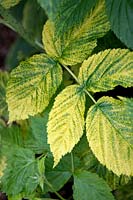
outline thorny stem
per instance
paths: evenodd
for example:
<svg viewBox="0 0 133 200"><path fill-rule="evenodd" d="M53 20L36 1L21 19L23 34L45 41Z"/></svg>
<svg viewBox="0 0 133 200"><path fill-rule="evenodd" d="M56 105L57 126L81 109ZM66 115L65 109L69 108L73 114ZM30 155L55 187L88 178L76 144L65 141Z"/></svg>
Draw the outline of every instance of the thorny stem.
<svg viewBox="0 0 133 200"><path fill-rule="evenodd" d="M63 67L70 73L68 74L72 74L71 75L78 84L80 85L80 83L78 79L75 75L67 66L63 65ZM88 92L85 88L84 90L85 92L90 98L94 103L95 105L96 103L96 101L93 97L89 92L89 90Z"/></svg>
<svg viewBox="0 0 133 200"><path fill-rule="evenodd" d="M66 200L57 192L56 191L50 183L46 178L45 176L45 182L48 186L48 187L52 189L52 191L62 200Z"/></svg>
<svg viewBox="0 0 133 200"><path fill-rule="evenodd" d="M0 14L2 17L2 19L0 19L0 23L1 23L7 26L13 30L15 31L30 44L37 49L41 51L44 50L42 44L39 43L35 41L34 40L31 36L24 28L12 15L9 10L4 9L0 4Z"/></svg>

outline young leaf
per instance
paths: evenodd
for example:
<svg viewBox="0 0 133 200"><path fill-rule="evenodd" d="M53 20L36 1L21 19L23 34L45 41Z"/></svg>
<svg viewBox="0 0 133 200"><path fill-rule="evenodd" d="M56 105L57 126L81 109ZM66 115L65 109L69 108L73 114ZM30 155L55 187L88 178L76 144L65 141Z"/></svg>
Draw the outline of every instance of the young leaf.
<svg viewBox="0 0 133 200"><path fill-rule="evenodd" d="M76 172L74 176L74 187L73 185L74 195L73 193L74 200L108 200L114 200L114 198L110 191L112 191L111 190L104 180L97 176L96 174L88 172L89 171L78 171L80 172Z"/></svg>
<svg viewBox="0 0 133 200"><path fill-rule="evenodd" d="M7 114L7 110L6 95L6 88L7 82L9 78L9 76L7 72L4 72L0 71L0 116L5 116Z"/></svg>
<svg viewBox="0 0 133 200"><path fill-rule="evenodd" d="M111 170L118 175L124 174L129 176L133 174L133 137L132 115L133 111L133 103L132 99L120 98L120 100L117 100L110 97L104 97L99 99L97 103L93 106L92 106L88 112L86 122L86 128L88 141L91 148L98 160L110 170Z"/></svg>
<svg viewBox="0 0 133 200"><path fill-rule="evenodd" d="M7 166L4 172L4 176L2 178L2 191L6 192L6 194L11 195L16 195L22 192L23 192L28 195L28 194L32 194L32 193L36 188L38 184L39 180L39 174L38 169L37 162L32 151L24 148L14 148L13 152L12 152L8 158L7 162Z"/></svg>
<svg viewBox="0 0 133 200"><path fill-rule="evenodd" d="M115 49L111 50L106 50L97 54L94 55L88 58L88 60L84 61L81 68L80 69L79 76L78 78L81 84L88 90L94 92L98 92L103 91L112 90L115 86L120 85L124 87L131 87L133 84L133 78L132 80L133 72L133 53L128 50L124 49Z"/></svg>
<svg viewBox="0 0 133 200"><path fill-rule="evenodd" d="M61 63L67 65L73 65L79 63L80 63L89 56L96 45L96 39L103 36L110 28L109 23L105 14L104 1L100 0L98 4L96 6L92 11L88 11L82 20L82 23L78 25L76 23L68 30L70 31L64 32L62 36L57 36L57 31L58 31L55 24L51 21L47 21L46 25L44 26L43 35L43 41L46 52L52 57L56 59Z"/></svg>
<svg viewBox="0 0 133 200"><path fill-rule="evenodd" d="M1 4L4 8L8 9L18 4L21 0L0 0L0 6Z"/></svg>
<svg viewBox="0 0 133 200"><path fill-rule="evenodd" d="M12 71L11 74L8 84L7 89L7 100L9 112L9 120L10 122L16 120L25 119L29 117L30 114L32 116L43 111L48 105L51 98L61 83L62 79L62 70L59 64L46 55L45 54L41 54L39 55L35 55L26 61L21 62L19 66Z"/></svg>
<svg viewBox="0 0 133 200"><path fill-rule="evenodd" d="M111 25L111 27L114 32L120 40L126 44L129 48L133 49L133 28L132 24L133 20L133 1L127 0L129 1L115 0L106 0L106 6L107 12Z"/></svg>
<svg viewBox="0 0 133 200"><path fill-rule="evenodd" d="M71 151L75 145L80 139L83 133L84 125L84 121L85 101L85 97L84 93L81 93L78 85L73 85L66 87L56 98L54 105L51 111L49 116L48 127L48 142L50 145L50 147L54 157L54 166L56 166L60 160L62 156Z"/></svg>

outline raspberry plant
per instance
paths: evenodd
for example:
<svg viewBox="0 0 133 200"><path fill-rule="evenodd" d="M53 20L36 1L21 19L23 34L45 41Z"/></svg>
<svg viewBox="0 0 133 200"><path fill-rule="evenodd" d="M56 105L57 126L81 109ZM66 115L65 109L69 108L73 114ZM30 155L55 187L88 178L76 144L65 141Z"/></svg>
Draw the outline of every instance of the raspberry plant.
<svg viewBox="0 0 133 200"><path fill-rule="evenodd" d="M112 191L129 182L133 174L133 128L132 124L133 102L132 98L115 95L115 97L108 95L107 91L113 91L116 87L127 88L131 88L133 84L132 74L133 76L133 31L132 27L133 9L133 5L132 1L114 0L50 0L30 0L26 1L22 0L0 0L0 11L1 17L0 22L5 24L17 32L25 39L25 43L19 38L12 50L14 52L8 56L7 63L10 67L8 72L0 72L0 121L0 139L1 143L0 155L1 159L0 163L1 190L7 194L9 200L20 200L23 198L31 200L39 200L57 198L62 200L66 199L83 200L111 200L115 199ZM61 189L66 183L72 185L73 192L66 197L61 194ZM24 46L28 50L26 56L24 53L26 50L21 49L23 42ZM103 94L101 98L96 98L96 94ZM15 14L18 9L20 11L20 15ZM21 56L17 53L21 52Z"/></svg>

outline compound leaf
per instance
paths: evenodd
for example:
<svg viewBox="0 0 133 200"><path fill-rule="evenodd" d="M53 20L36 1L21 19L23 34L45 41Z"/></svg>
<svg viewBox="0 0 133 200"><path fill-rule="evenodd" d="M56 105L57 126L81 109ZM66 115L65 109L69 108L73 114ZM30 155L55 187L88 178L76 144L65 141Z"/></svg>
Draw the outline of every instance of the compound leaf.
<svg viewBox="0 0 133 200"><path fill-rule="evenodd" d="M111 190L104 180L97 175L93 173L91 173L87 171L78 171L80 172L76 172L74 176L74 186L73 188L74 192L73 197L74 195L74 200L97 200L95 199L102 200L114 200L114 198L112 194L111 195Z"/></svg>
<svg viewBox="0 0 133 200"><path fill-rule="evenodd" d="M94 9L88 12L80 25L78 25L72 26L67 32L63 32L62 36L57 36L57 30L56 25L53 21L48 20L44 27L43 34L43 41L45 49L48 54L49 55L55 59L56 59L61 63L67 65L73 65L79 63L80 63L89 56L96 45L97 40L96 39L103 36L110 28L110 26L105 13L104 2L103 0L100 0L98 4L96 5Z"/></svg>
<svg viewBox="0 0 133 200"><path fill-rule="evenodd" d="M18 4L21 0L0 0L0 6L1 4L4 8L8 9Z"/></svg>
<svg viewBox="0 0 133 200"><path fill-rule="evenodd" d="M133 18L133 1L127 0L128 1L118 0L106 0L106 6L107 12L111 25L111 27L114 32L119 39L126 44L129 48L133 49L133 24L132 26Z"/></svg>
<svg viewBox="0 0 133 200"><path fill-rule="evenodd" d="M83 133L84 125L84 121L85 101L85 97L84 93L81 93L78 85L73 85L66 87L56 98L54 105L51 111L49 116L48 127L48 142L50 145L50 147L54 157L54 166L57 165L60 160L62 156L71 151L75 145L80 139Z"/></svg>
<svg viewBox="0 0 133 200"><path fill-rule="evenodd" d="M0 116L5 116L7 114L7 110L6 95L6 88L7 82L9 78L9 76L7 72L4 72L0 71Z"/></svg>
<svg viewBox="0 0 133 200"><path fill-rule="evenodd" d="M119 176L119 175L124 174L129 176L133 174L133 167L132 169L133 163L133 128L132 123L133 115L132 117L133 109L133 103L132 99L128 99L120 97L120 100L117 100L110 97L104 97L99 99L97 103L93 106L92 106L88 112L86 122L86 128L88 141L91 148L93 152L99 161L109 169Z"/></svg>
<svg viewBox="0 0 133 200"><path fill-rule="evenodd" d="M98 92L103 91L112 90L115 86L120 85L124 87L131 87L133 84L133 78L132 80L133 72L133 53L128 50L124 49L114 49L112 50L106 50L97 54L94 55L88 58L88 60L84 61L81 68L80 69L79 76L79 80L82 85L87 89L90 91L94 92Z"/></svg>
<svg viewBox="0 0 133 200"><path fill-rule="evenodd" d="M39 174L38 169L37 162L35 159L35 157L32 151L28 149L22 148L18 147L20 148L14 148L14 149L8 158L7 162L7 166L4 172L4 174L2 178L2 191L6 192L6 194L11 195L16 195L22 192L23 192L26 194L32 194L32 193L36 188L39 182Z"/></svg>
<svg viewBox="0 0 133 200"><path fill-rule="evenodd" d="M62 70L59 64L44 54L39 54L41 55L35 55L26 61L21 62L19 66L12 71L11 74L8 84L7 89L7 100L9 112L9 120L10 122L16 120L25 119L29 117L30 114L32 116L43 111L48 105L51 98L61 83L62 79Z"/></svg>

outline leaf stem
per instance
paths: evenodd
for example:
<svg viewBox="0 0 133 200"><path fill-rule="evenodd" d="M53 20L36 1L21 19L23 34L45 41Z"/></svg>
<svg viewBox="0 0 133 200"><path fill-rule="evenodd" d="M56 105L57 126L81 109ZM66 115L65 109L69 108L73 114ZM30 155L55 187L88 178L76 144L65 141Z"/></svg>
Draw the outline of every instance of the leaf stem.
<svg viewBox="0 0 133 200"><path fill-rule="evenodd" d="M74 162L73 153L71 151L71 161L72 169L72 173L74 173Z"/></svg>
<svg viewBox="0 0 133 200"><path fill-rule="evenodd" d="M15 31L23 38L31 45L35 48L41 51L44 50L42 45L41 45L34 41L34 40L30 34L25 30L21 23L18 22L12 15L9 10L5 9L0 5L0 14L2 17L2 19L0 19L0 23L1 23L7 26L13 30L14 31Z"/></svg>
<svg viewBox="0 0 133 200"><path fill-rule="evenodd" d="M80 86L80 83L78 79L75 75L67 66L63 65L63 66L69 73ZM88 92L85 88L84 90L85 92L90 98L93 102L95 105L96 103L96 101L93 97L89 92L89 90Z"/></svg>
<svg viewBox="0 0 133 200"><path fill-rule="evenodd" d="M51 187L51 189L61 200L65 200L53 187L50 182L46 179L46 176L44 180L45 182L48 186L50 189Z"/></svg>

